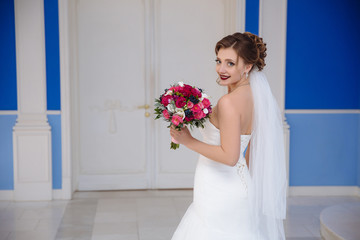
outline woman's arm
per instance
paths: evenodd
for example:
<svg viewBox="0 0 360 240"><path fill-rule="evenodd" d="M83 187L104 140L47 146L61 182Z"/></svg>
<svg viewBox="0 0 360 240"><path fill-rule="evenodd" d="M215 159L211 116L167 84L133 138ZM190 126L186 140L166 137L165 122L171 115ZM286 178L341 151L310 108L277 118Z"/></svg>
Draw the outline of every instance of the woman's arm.
<svg viewBox="0 0 360 240"><path fill-rule="evenodd" d="M231 166L235 166L240 156L240 113L236 110L235 106L236 102L228 95L224 95L218 102L218 117L220 133L220 138L221 142L220 146L212 145L203 142L196 139L191 136L188 130L178 132L177 130L173 129L171 134L179 143L184 145L190 149L208 158L221 163Z"/></svg>

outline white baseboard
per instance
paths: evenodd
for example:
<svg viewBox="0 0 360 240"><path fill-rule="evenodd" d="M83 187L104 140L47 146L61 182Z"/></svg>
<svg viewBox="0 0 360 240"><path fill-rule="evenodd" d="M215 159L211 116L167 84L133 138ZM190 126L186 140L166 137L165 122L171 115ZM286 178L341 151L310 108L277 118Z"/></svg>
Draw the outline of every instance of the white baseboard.
<svg viewBox="0 0 360 240"><path fill-rule="evenodd" d="M289 191L289 196L359 196L360 198L360 187L354 186L290 186Z"/></svg>
<svg viewBox="0 0 360 240"><path fill-rule="evenodd" d="M13 190L0 190L0 201L12 201L13 199Z"/></svg>
<svg viewBox="0 0 360 240"><path fill-rule="evenodd" d="M54 189L56 190L52 190L52 199L55 200L70 200L71 198L68 193L64 193L64 190L62 189ZM0 190L0 201L13 201L14 199L14 191L12 190Z"/></svg>
<svg viewBox="0 0 360 240"><path fill-rule="evenodd" d="M307 187L301 186L291 186L289 189L289 196L356 196L360 197L360 187L354 186L305 186ZM68 200L72 198L69 195L68 191L61 189L57 190L53 190L53 200ZM0 190L0 201L13 201L13 190Z"/></svg>

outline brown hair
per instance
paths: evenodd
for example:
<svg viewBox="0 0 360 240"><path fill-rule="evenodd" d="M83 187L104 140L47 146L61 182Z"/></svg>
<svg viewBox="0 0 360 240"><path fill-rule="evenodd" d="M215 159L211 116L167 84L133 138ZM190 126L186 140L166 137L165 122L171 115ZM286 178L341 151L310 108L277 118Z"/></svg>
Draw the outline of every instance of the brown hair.
<svg viewBox="0 0 360 240"><path fill-rule="evenodd" d="M241 33L237 32L227 36L222 39L216 44L215 50L216 56L221 48L233 48L236 52L238 56L244 59L245 64L252 64L257 66L260 72L266 65L264 60L267 54L266 53L267 48L266 47L266 43L264 43L262 38L256 35L248 32ZM250 71L250 73L253 69L253 66Z"/></svg>

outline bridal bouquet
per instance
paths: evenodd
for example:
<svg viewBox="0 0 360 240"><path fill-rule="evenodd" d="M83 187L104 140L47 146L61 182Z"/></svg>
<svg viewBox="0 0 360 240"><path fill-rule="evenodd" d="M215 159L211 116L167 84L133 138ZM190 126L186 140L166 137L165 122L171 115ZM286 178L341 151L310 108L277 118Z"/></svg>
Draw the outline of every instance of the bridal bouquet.
<svg viewBox="0 0 360 240"><path fill-rule="evenodd" d="M157 99L155 99L155 111L156 119L163 117L165 121L170 123L168 127L169 129L173 124L179 132L184 125L189 125L192 130L192 126L200 127L204 128L204 123L209 116L212 111L210 102L207 95L199 88L185 84L182 82L178 82L177 84L173 85L168 89L165 89L164 93ZM172 138L170 149L175 149L179 148L179 144Z"/></svg>

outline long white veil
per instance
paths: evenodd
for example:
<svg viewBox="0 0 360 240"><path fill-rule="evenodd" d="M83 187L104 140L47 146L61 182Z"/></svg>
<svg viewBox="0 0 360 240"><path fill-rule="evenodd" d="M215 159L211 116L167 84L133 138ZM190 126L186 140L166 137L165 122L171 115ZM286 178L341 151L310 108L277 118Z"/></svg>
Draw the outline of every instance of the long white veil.
<svg viewBox="0 0 360 240"><path fill-rule="evenodd" d="M264 73L255 68L249 75L254 102L253 123L252 137L250 143L250 152L249 169L251 177L251 181L249 189L249 199L251 206L253 221L253 225L257 231L256 239L285 240L283 221L286 217L286 192L287 186L283 128L281 112L275 98L272 93L266 77Z"/></svg>

